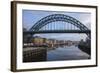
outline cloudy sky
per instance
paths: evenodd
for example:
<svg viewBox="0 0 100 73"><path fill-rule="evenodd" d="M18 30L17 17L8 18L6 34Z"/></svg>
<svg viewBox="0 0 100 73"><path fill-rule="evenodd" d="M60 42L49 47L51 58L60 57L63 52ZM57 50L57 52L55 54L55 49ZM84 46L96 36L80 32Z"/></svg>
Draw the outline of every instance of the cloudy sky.
<svg viewBox="0 0 100 73"><path fill-rule="evenodd" d="M38 20L42 19L42 18L52 14L64 14L72 17L78 20L82 23L88 28L91 29L91 24L90 26L91 22L91 14L90 13L86 13L80 12L82 13L76 12L65 12L51 11L44 11L30 10L23 10L22 16L23 14L22 18L23 22L23 27L27 29L28 31ZM87 36L84 34L77 34L79 33L75 34L70 34L66 33L68 34L36 34L37 37L37 35L42 37L51 38L65 40L75 40L75 41L83 39L84 39L84 41Z"/></svg>

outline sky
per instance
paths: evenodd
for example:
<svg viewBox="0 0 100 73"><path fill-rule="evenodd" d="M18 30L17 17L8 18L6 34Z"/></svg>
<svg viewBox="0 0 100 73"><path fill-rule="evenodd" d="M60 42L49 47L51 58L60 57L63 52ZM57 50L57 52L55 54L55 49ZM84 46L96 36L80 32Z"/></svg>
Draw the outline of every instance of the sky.
<svg viewBox="0 0 100 73"><path fill-rule="evenodd" d="M44 17L45 17L52 14L62 14L70 16L78 20L82 23L89 29L91 29L91 24L90 26L91 22L91 14L89 13L79 12L81 13L77 12L69 12L61 11L63 12L59 11L46 11L32 10L23 10L22 17L22 21L23 27L27 29L28 30L37 22ZM37 34L34 36L39 36L47 38L50 38L64 40L73 40L77 41L78 39L78 41L82 39L86 40L84 39L88 36L85 34L81 34L76 33L74 34L75 33L71 34L66 33L68 34L64 33L62 34L58 34L54 33L56 34ZM60 24L60 22L57 23ZM61 25L60 26L61 28Z"/></svg>

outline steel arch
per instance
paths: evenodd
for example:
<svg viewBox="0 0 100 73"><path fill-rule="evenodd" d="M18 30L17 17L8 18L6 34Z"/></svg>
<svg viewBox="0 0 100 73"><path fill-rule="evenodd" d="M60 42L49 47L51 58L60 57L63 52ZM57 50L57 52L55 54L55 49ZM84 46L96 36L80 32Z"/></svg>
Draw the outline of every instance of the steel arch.
<svg viewBox="0 0 100 73"><path fill-rule="evenodd" d="M76 19L70 16L63 14L51 14L53 15L49 15L36 22L30 29L30 31L39 31L40 28L41 30L41 28L49 23L58 21L62 21L73 24L75 26L81 30L89 30L86 26Z"/></svg>

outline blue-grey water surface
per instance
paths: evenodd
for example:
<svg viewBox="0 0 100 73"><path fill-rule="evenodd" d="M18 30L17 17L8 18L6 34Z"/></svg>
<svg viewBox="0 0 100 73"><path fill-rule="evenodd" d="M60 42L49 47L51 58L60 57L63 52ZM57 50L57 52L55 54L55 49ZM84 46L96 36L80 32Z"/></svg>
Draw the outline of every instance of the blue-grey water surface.
<svg viewBox="0 0 100 73"><path fill-rule="evenodd" d="M51 50L47 51L47 61L51 61L62 60L77 60L84 59L88 59L89 55L80 50L77 46L68 46L64 47L60 47L53 50Z"/></svg>

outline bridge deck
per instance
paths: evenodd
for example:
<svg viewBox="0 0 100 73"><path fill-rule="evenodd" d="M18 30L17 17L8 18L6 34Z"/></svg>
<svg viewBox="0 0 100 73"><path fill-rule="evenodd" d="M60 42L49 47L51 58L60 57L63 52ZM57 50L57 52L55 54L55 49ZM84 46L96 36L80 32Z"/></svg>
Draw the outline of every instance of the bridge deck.
<svg viewBox="0 0 100 73"><path fill-rule="evenodd" d="M24 31L24 34L30 34L43 33L91 33L91 31L87 30L44 30L40 31Z"/></svg>

